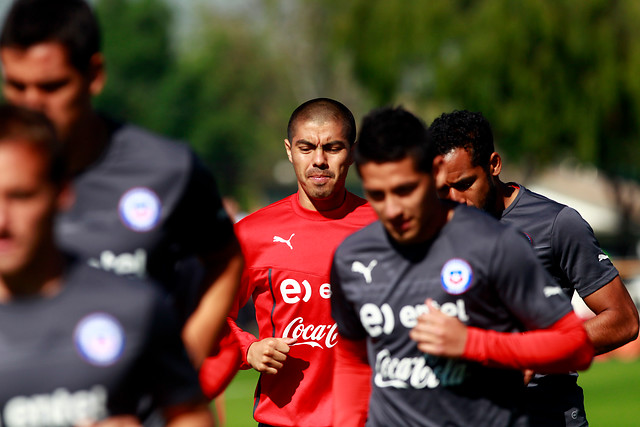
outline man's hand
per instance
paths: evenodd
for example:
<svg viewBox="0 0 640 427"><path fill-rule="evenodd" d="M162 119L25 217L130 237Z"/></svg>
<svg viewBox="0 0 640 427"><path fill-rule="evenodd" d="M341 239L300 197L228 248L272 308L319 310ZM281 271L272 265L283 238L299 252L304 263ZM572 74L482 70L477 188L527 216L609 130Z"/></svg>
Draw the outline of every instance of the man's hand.
<svg viewBox="0 0 640 427"><path fill-rule="evenodd" d="M430 298L425 301L428 308L428 312L419 316L417 320L417 324L409 333L411 339L417 342L418 349L425 353L436 356L453 357L459 357L463 354L467 337L467 327L460 321L456 318L443 313L433 305L433 301Z"/></svg>
<svg viewBox="0 0 640 427"><path fill-rule="evenodd" d="M249 347L247 354L247 361L253 368L259 372L269 374L276 374L282 367L287 357L287 354L290 350L290 346L296 342L296 338L268 338L255 342Z"/></svg>

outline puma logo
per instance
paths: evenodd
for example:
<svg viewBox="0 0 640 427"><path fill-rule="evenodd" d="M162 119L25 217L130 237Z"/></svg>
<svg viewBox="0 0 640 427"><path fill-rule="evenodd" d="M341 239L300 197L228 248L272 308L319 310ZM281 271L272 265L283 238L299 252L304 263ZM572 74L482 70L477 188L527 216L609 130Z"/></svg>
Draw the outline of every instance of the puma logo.
<svg viewBox="0 0 640 427"><path fill-rule="evenodd" d="M278 236L274 236L273 238L273 242L281 243L285 243L292 251L293 249L293 248L290 242L291 242L291 240L295 235L295 233L292 233L290 237L286 240L283 238Z"/></svg>
<svg viewBox="0 0 640 427"><path fill-rule="evenodd" d="M600 262L604 260L609 259L609 258L606 254L602 254L602 253L598 255L598 261Z"/></svg>
<svg viewBox="0 0 640 427"><path fill-rule="evenodd" d="M372 275L371 274L373 269L377 264L377 260L372 260L366 268L361 262L357 261L353 262L351 270L354 272L359 273L363 275L366 283L371 283L372 279Z"/></svg>

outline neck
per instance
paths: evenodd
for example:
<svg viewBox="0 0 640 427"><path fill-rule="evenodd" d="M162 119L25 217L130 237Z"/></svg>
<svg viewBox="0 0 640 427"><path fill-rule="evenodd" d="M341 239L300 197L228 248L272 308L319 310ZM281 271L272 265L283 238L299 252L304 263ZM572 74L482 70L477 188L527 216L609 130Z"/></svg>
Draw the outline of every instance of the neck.
<svg viewBox="0 0 640 427"><path fill-rule="evenodd" d="M83 171L99 158L108 142L108 130L105 120L92 110L87 115L81 122L82 123L69 137L67 143L67 155L69 171L73 176Z"/></svg>
<svg viewBox="0 0 640 427"><path fill-rule="evenodd" d="M342 206L346 199L347 193L346 189L342 188L341 190L334 193L329 197L324 199L317 199L309 198L303 190L299 188L298 195L299 201L302 207L309 210L320 212L325 212L335 210Z"/></svg>
<svg viewBox="0 0 640 427"><path fill-rule="evenodd" d="M424 231L419 243L426 242L433 239L440 231L454 216L454 210L457 205L456 203L445 200L434 198L432 204L434 208L430 217L424 220L428 221L429 225Z"/></svg>
<svg viewBox="0 0 640 427"><path fill-rule="evenodd" d="M42 261L38 262L34 262L24 268L19 272L11 274L0 275L0 301L5 302L18 297L39 296L52 296L59 292L62 286L62 278L64 265L65 261L63 255L56 249L48 251L47 257L40 257Z"/></svg>
<svg viewBox="0 0 640 427"><path fill-rule="evenodd" d="M495 201L496 207L495 205L496 216L500 218L504 210L509 207L516 197L519 192L519 188L514 188L499 180L498 180L496 184L497 196Z"/></svg>

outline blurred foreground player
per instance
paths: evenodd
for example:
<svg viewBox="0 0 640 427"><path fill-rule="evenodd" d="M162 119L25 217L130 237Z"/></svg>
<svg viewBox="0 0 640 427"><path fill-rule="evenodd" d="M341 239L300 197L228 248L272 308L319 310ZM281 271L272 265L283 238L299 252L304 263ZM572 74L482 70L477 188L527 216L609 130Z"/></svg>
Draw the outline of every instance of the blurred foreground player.
<svg viewBox="0 0 640 427"><path fill-rule="evenodd" d="M3 70L5 98L11 103L41 111L53 122L65 147L77 200L71 210L61 217L56 233L62 249L82 257L92 267L135 278L152 277L174 299L184 325L183 337L194 365L198 366L214 347L234 298L242 268L242 256L233 233L233 227L223 207L213 178L195 155L186 145L167 140L130 124L114 122L92 109L91 98L101 92L106 78L104 59L100 49L100 34L97 20L84 0L16 0L9 11L0 38L0 54ZM189 300L195 300L197 308L190 305Z"/></svg>
<svg viewBox="0 0 640 427"><path fill-rule="evenodd" d="M439 196L483 209L504 223L512 225L526 234L539 258L558 286L571 298L575 290L596 316L586 321L584 326L598 354L612 350L636 338L638 333L638 313L633 302L610 259L601 249L589 224L573 209L530 191L518 183L504 183L499 179L502 163L500 155L494 151L493 136L489 122L479 112L455 111L443 114L432 123L430 130L438 154L443 156L444 181L439 184ZM534 377L527 390L527 399L532 425L541 427L566 426L587 426L582 389L577 384L577 372Z"/></svg>
<svg viewBox="0 0 640 427"><path fill-rule="evenodd" d="M332 290L329 275L333 251L346 236L375 220L375 215L365 200L347 191L345 183L352 156L356 130L353 115L342 103L325 97L307 101L294 110L289 120L285 148L298 180L298 192L251 214L237 223L236 230L246 261L237 307L242 307L251 296L254 302L259 332L258 338L242 330L232 321L232 326L241 345L245 368L252 367L261 373L255 396L254 417L261 425L310 427L332 425L332 372L337 335L336 326L330 314L330 297Z"/></svg>
<svg viewBox="0 0 640 427"><path fill-rule="evenodd" d="M550 278L522 235L476 209L437 199L436 178L441 172L441 157L435 157L425 126L417 117L400 108L385 108L370 113L363 121L355 151L355 159L366 196L381 220L346 238L335 252L332 272L332 311L340 336L337 348L334 381L335 425L345 426L366 424L372 426L525 426L528 422L522 411L523 374L520 369L532 367L542 371L559 372L568 368L587 369L593 357L593 348L568 299L558 287L550 285ZM362 402L360 390L369 380L373 383L367 418L367 402ZM373 368L373 378L367 375L368 364Z"/></svg>
<svg viewBox="0 0 640 427"><path fill-rule="evenodd" d="M70 193L64 181L63 162L57 149L52 125L39 113L4 104L0 108L0 361L0 417L2 426L69 426L88 425L108 418L115 425L137 425L133 415L142 394L151 394L162 409L170 426L212 426L212 419L199 387L196 374L188 358L180 337L174 313L154 286L144 281L135 282L65 259L54 243L53 226L55 213L69 202Z"/></svg>

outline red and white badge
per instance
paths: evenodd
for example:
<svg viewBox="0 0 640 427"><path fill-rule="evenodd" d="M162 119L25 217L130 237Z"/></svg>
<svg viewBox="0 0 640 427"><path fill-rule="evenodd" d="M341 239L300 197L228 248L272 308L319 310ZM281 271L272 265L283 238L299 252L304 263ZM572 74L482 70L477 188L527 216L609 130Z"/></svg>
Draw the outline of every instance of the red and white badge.
<svg viewBox="0 0 640 427"><path fill-rule="evenodd" d="M145 187L134 187L124 193L119 202L119 213L121 220L125 226L137 232L144 232L153 229L159 221L161 212L161 202L155 192Z"/></svg>
<svg viewBox="0 0 640 427"><path fill-rule="evenodd" d="M81 357L90 364L100 366L109 366L116 362L122 354L125 344L125 336L124 331L120 323L112 316L106 313L97 312L85 316L77 325L74 332L74 341L77 349Z"/></svg>
<svg viewBox="0 0 640 427"><path fill-rule="evenodd" d="M471 284L473 275L471 267L464 259L454 258L445 263L441 271L441 282L444 289L447 293L456 295L461 294L467 291Z"/></svg>

